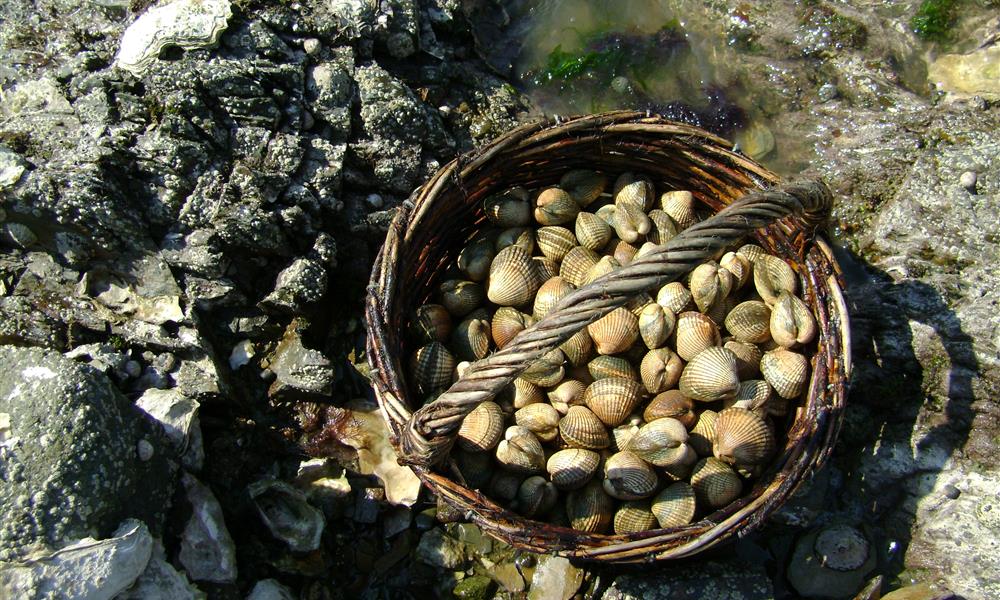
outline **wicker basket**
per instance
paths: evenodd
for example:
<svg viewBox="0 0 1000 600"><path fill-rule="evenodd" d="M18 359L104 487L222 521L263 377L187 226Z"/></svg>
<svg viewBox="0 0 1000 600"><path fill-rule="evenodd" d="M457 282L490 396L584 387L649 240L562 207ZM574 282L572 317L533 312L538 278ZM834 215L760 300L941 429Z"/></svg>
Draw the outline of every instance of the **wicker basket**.
<svg viewBox="0 0 1000 600"><path fill-rule="evenodd" d="M851 366L848 317L842 295L840 271L827 243L812 231L830 212L830 194L823 184L779 186L776 175L730 149L731 144L700 129L635 112L616 112L555 122L532 123L513 130L482 149L446 165L399 209L375 264L366 305L368 354L373 368L373 385L401 461L411 465L427 487L492 535L516 547L592 561L624 563L689 557L761 525L829 455L840 428ZM809 387L787 421L787 437L772 464L742 498L688 526L623 535L590 534L520 517L463 484L447 457L461 418L512 380L532 360L642 290L654 290L743 239L749 233L769 251L787 259L800 276L804 300L812 309L819 328ZM451 389L427 406L417 407L403 367L413 350L403 336L413 309L430 300L440 279L466 241L483 225L482 199L515 184L535 188L556 183L565 170L588 167L614 174L630 170L650 175L659 189L686 189L717 216L688 229L663 248L564 298L549 316L473 367Z"/></svg>

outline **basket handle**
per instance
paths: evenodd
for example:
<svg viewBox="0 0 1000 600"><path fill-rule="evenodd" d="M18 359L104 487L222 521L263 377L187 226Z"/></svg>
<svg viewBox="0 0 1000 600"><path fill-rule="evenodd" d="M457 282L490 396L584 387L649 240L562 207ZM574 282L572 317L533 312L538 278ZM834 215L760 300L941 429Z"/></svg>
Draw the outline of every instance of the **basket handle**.
<svg viewBox="0 0 1000 600"><path fill-rule="evenodd" d="M829 216L832 205L832 195L828 187L820 181L802 181L746 194L713 216L688 228L653 251L565 296L552 311L533 326L521 331L502 349L471 365L459 380L432 402L414 412L400 432L401 463L427 468L443 460L450 450L463 418L482 402L493 398L533 362L574 335L578 331L622 305L641 292L659 287L677 279L756 229L769 225L789 215L797 216L796 225L808 236Z"/></svg>

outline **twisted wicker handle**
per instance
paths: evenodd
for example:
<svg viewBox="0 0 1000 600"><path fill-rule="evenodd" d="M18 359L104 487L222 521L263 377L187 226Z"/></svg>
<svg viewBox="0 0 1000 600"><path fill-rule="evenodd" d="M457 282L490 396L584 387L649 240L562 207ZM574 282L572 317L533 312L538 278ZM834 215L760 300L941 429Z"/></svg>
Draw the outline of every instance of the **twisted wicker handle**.
<svg viewBox="0 0 1000 600"><path fill-rule="evenodd" d="M801 217L800 225L808 234L827 218L832 206L832 195L826 185L818 180L779 185L769 190L750 192L712 217L690 227L653 251L564 297L548 315L517 335L501 350L471 365L461 379L435 400L413 413L401 432L402 462L421 467L433 466L447 456L463 418L482 402L493 398L533 362L571 337L580 330L644 291L658 288L680 277L753 231L790 215Z"/></svg>

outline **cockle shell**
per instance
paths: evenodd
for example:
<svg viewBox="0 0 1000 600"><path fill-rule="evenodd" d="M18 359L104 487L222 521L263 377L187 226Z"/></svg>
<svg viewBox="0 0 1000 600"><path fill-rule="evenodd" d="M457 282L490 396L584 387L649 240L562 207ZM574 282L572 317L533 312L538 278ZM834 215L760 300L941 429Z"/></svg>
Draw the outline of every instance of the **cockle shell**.
<svg viewBox="0 0 1000 600"><path fill-rule="evenodd" d="M458 469L470 489L483 489L487 487L493 474L494 467L492 454L488 452L467 452L459 449L452 452Z"/></svg>
<svg viewBox="0 0 1000 600"><path fill-rule="evenodd" d="M752 266L749 261L744 255L733 252L727 252L719 261L720 266L732 274L735 280L734 289L742 288L752 275Z"/></svg>
<svg viewBox="0 0 1000 600"><path fill-rule="evenodd" d="M700 460L694 467L691 477L691 485L694 490L699 503L712 508L722 508L739 497L742 491L742 482L738 474L731 468L723 462L713 457Z"/></svg>
<svg viewBox="0 0 1000 600"><path fill-rule="evenodd" d="M639 424L632 423L631 419L625 423L616 427L611 430L611 450L620 451L625 449L631 440L639 430Z"/></svg>
<svg viewBox="0 0 1000 600"><path fill-rule="evenodd" d="M676 315L678 315L688 309L692 301L692 296L690 292L684 284L680 282L672 282L663 286L657 293L656 302Z"/></svg>
<svg viewBox="0 0 1000 600"><path fill-rule="evenodd" d="M617 207L613 203L608 205L604 205L598 208L594 213L594 215L601 219L613 229L614 229L617 215Z"/></svg>
<svg viewBox="0 0 1000 600"><path fill-rule="evenodd" d="M794 399L800 396L808 383L809 369L809 361L801 354L783 349L775 349L764 354L760 363L760 370L765 379L780 397L787 399Z"/></svg>
<svg viewBox="0 0 1000 600"><path fill-rule="evenodd" d="M612 228L603 220L594 214L586 212L580 212L576 219L575 226L575 235L580 245L596 251L607 245L613 234Z"/></svg>
<svg viewBox="0 0 1000 600"><path fill-rule="evenodd" d="M713 446L713 456L726 463L738 466L760 465L769 459L775 450L775 440L773 432L764 420L747 409L730 406L719 413L715 424L716 436Z"/></svg>
<svg viewBox="0 0 1000 600"><path fill-rule="evenodd" d="M560 421L559 426L560 434L564 442L570 447L577 447L597 450L607 448L610 444L607 430L599 418L587 406L571 406Z"/></svg>
<svg viewBox="0 0 1000 600"><path fill-rule="evenodd" d="M792 269L783 259L770 255L763 255L753 262L753 273L755 288L765 303L773 305L783 291L793 295L797 288L797 277Z"/></svg>
<svg viewBox="0 0 1000 600"><path fill-rule="evenodd" d="M611 427L618 425L623 422L639 403L642 398L643 390L639 383L632 379L616 377L608 377L596 381L588 386L584 394L584 402L602 422Z"/></svg>
<svg viewBox="0 0 1000 600"><path fill-rule="evenodd" d="M660 198L661 209L673 219L679 231L683 231L697 222L697 216L694 209L695 205L693 195L688 191L670 191L662 194Z"/></svg>
<svg viewBox="0 0 1000 600"><path fill-rule="evenodd" d="M553 453L549 458L546 464L546 469L556 487L565 490L577 489L592 479L600 464L600 455L592 450L581 448L567 448Z"/></svg>
<svg viewBox="0 0 1000 600"><path fill-rule="evenodd" d="M580 207L585 208L597 199L604 191L607 186L607 177L595 171L580 169L567 171L561 178L559 186L566 191Z"/></svg>
<svg viewBox="0 0 1000 600"><path fill-rule="evenodd" d="M771 313L769 326L770 334L776 343L786 348L791 348L809 343L815 337L817 329L815 319L806 304L796 296L786 293L781 293L774 305Z"/></svg>
<svg viewBox="0 0 1000 600"><path fill-rule="evenodd" d="M562 277L556 276L543 283L538 290L534 300L533 315L536 319L540 319L547 315L560 300L574 290L574 286L565 281Z"/></svg>
<svg viewBox="0 0 1000 600"><path fill-rule="evenodd" d="M496 499L505 504L515 500L521 484L526 477L523 473L498 469L491 479L489 486L489 494L492 498Z"/></svg>
<svg viewBox="0 0 1000 600"><path fill-rule="evenodd" d="M710 409L706 409L699 414L698 419L694 426L689 433L688 442L700 457L713 456L713 447L716 435L715 430L715 424L717 419L718 413Z"/></svg>
<svg viewBox="0 0 1000 600"><path fill-rule="evenodd" d="M476 361L485 357L489 351L492 340L490 323L486 320L474 317L461 322L455 329L451 337L451 346L455 351L456 357L461 360L470 361Z"/></svg>
<svg viewBox="0 0 1000 600"><path fill-rule="evenodd" d="M594 353L594 348L592 339L585 328L579 331L559 346L565 355L568 361L574 366L584 366L590 360Z"/></svg>
<svg viewBox="0 0 1000 600"><path fill-rule="evenodd" d="M504 228L529 226L532 222L532 208L529 200L530 196L523 187L517 187L500 194L489 197L483 201L484 212L491 223Z"/></svg>
<svg viewBox="0 0 1000 600"><path fill-rule="evenodd" d="M499 442L496 449L496 459L505 469L525 474L531 474L543 472L545 467L545 457L543 448L538 438L529 429L519 426L511 426L504 432L504 439Z"/></svg>
<svg viewBox="0 0 1000 600"><path fill-rule="evenodd" d="M657 521L650 509L648 500L636 500L634 501L628 501L622 504L615 513L613 523L613 529L616 534L626 534L649 530L655 528Z"/></svg>
<svg viewBox="0 0 1000 600"><path fill-rule="evenodd" d="M587 326L587 330L595 344L596 349L599 354L614 354L625 351L635 342L639 335L637 317L624 307L619 307Z"/></svg>
<svg viewBox="0 0 1000 600"><path fill-rule="evenodd" d="M439 388L447 386L450 382L456 362L449 350L442 344L438 342L431 342L417 350L413 355L410 363L411 373L416 383L418 391L423 394L427 394Z"/></svg>
<svg viewBox="0 0 1000 600"><path fill-rule="evenodd" d="M518 246L511 246L500 251L494 260L490 270L489 281L487 295L490 301L502 306L520 306L531 302L542 283L529 254Z"/></svg>
<svg viewBox="0 0 1000 600"><path fill-rule="evenodd" d="M624 205L630 205L640 212L647 213L653 206L654 200L654 186L647 176L636 176L631 173L624 173L615 181L614 198L615 204L620 208Z"/></svg>
<svg viewBox="0 0 1000 600"><path fill-rule="evenodd" d="M623 266L631 263L638 250L635 246L617 238L613 238L602 251L605 255L612 256Z"/></svg>
<svg viewBox="0 0 1000 600"><path fill-rule="evenodd" d="M514 415L515 423L533 432L542 442L554 441L558 435L558 425L560 418L560 414L552 405L545 403L532 403L516 411Z"/></svg>
<svg viewBox="0 0 1000 600"><path fill-rule="evenodd" d="M608 458L605 463L603 487L606 493L615 498L623 500L637 500L651 496L655 492L658 482L658 477L650 465L634 454L628 451L621 451Z"/></svg>
<svg viewBox="0 0 1000 600"><path fill-rule="evenodd" d="M457 363L452 377L452 384L460 380L471 365L471 361L462 361Z"/></svg>
<svg viewBox="0 0 1000 600"><path fill-rule="evenodd" d="M570 250L563 259L560 266L560 276L564 278L569 283L577 287L581 286L584 282L587 275L591 268L600 260L600 256L592 250L581 246L576 246Z"/></svg>
<svg viewBox="0 0 1000 600"><path fill-rule="evenodd" d="M657 395L649 402L643 413L643 418L647 423L663 418L672 418L678 420L687 428L691 428L697 421L698 417L694 409L694 402L685 396L678 390L668 390Z"/></svg>
<svg viewBox="0 0 1000 600"><path fill-rule="evenodd" d="M660 249L659 245L649 241L645 241L639 248L635 256L634 255L633 261L637 260L646 256L652 254Z"/></svg>
<svg viewBox="0 0 1000 600"><path fill-rule="evenodd" d="M653 226L646 238L654 244L664 244L678 234L677 226L666 212L656 209L649 212L648 214Z"/></svg>
<svg viewBox="0 0 1000 600"><path fill-rule="evenodd" d="M558 262L563 260L565 256L570 250L578 245L577 240L573 232L564 227L558 226L540 227L536 232L536 242L539 249L544 256L552 259Z"/></svg>
<svg viewBox="0 0 1000 600"><path fill-rule="evenodd" d="M628 360L621 357L601 355L592 359L587 366L589 372L595 381L607 377L623 377L639 381L639 377L634 368Z"/></svg>
<svg viewBox="0 0 1000 600"><path fill-rule="evenodd" d="M533 475L524 480L519 487L516 499L516 508L519 513L529 518L543 515L553 508L558 498L558 491L554 485L543 477L538 475Z"/></svg>
<svg viewBox="0 0 1000 600"><path fill-rule="evenodd" d="M558 385L547 393L549 402L560 414L566 414L570 407L576 405L584 405L583 396L588 386L579 380L571 379L566 379L558 384Z"/></svg>
<svg viewBox="0 0 1000 600"><path fill-rule="evenodd" d="M523 249L529 256L534 252L535 246L535 233L533 229L528 227L515 227L506 229L500 232L497 237L495 247L498 253L504 249L513 246L517 246Z"/></svg>
<svg viewBox="0 0 1000 600"><path fill-rule="evenodd" d="M734 406L752 411L759 416L763 416L768 414L767 404L772 396L772 387L764 380L749 380L741 382L734 399L724 401L724 407Z"/></svg>
<svg viewBox="0 0 1000 600"><path fill-rule="evenodd" d="M438 304L425 304L416 309L411 325L411 330L418 341L425 343L433 341L444 342L450 337L453 327L451 318L446 308Z"/></svg>
<svg viewBox="0 0 1000 600"><path fill-rule="evenodd" d="M676 324L676 316L672 312L653 301L645 306L639 316L638 323L640 335L648 349L660 348L665 345L667 339L673 331Z"/></svg>
<svg viewBox="0 0 1000 600"><path fill-rule="evenodd" d="M640 377L648 393L655 394L668 390L677 384L684 367L684 363L678 355L668 348L657 348L646 353L640 364Z"/></svg>
<svg viewBox="0 0 1000 600"><path fill-rule="evenodd" d="M689 311L680 313L677 317L675 329L675 345L677 352L683 360L689 361L708 348L721 346L721 337L716 323L709 317L699 312Z"/></svg>
<svg viewBox="0 0 1000 600"><path fill-rule="evenodd" d="M536 206L534 212L535 220L540 224L545 226L558 225L573 222L580 210L580 205L563 189L556 187L551 187L541 191L535 201Z"/></svg>
<svg viewBox="0 0 1000 600"><path fill-rule="evenodd" d="M584 279L583 285L586 285L612 272L621 266L619 262L613 257L607 256L602 256L598 261L588 272Z"/></svg>
<svg viewBox="0 0 1000 600"><path fill-rule="evenodd" d="M463 317L482 304L485 297L483 287L478 283L470 281L454 280L447 280L440 285L441 303L453 317Z"/></svg>
<svg viewBox="0 0 1000 600"><path fill-rule="evenodd" d="M493 340L498 348L502 348L521 331L534 324L535 320L532 316L521 312L512 307L499 307L493 316L491 323L491 332Z"/></svg>
<svg viewBox="0 0 1000 600"><path fill-rule="evenodd" d="M696 496L694 490L687 482L679 481L668 486L653 498L650 510L657 520L660 527L664 529L683 526L691 522L696 512Z"/></svg>
<svg viewBox="0 0 1000 600"><path fill-rule="evenodd" d="M653 303L653 298L648 294L644 292L640 292L625 304L624 307L634 314L638 318L649 304Z"/></svg>
<svg viewBox="0 0 1000 600"><path fill-rule="evenodd" d="M713 347L705 350L694 357L685 367L679 381L679 388L681 392L694 400L703 401L716 401L735 395L739 384L736 357L731 351L721 347Z"/></svg>
<svg viewBox="0 0 1000 600"><path fill-rule="evenodd" d="M231 0L180 0L147 9L124 31L114 65L139 76L160 57L162 51L169 47L178 47L188 50L215 46L228 25L232 13Z"/></svg>
<svg viewBox="0 0 1000 600"><path fill-rule="evenodd" d="M471 281L482 281L486 279L489 273L490 266L495 255L495 240L488 236L479 236L463 248L458 257L457 264L459 268Z"/></svg>
<svg viewBox="0 0 1000 600"><path fill-rule="evenodd" d="M747 259L751 266L751 271L755 262L761 257L767 255L767 251L759 245L750 243L751 244L746 244L738 249L736 253Z"/></svg>
<svg viewBox="0 0 1000 600"><path fill-rule="evenodd" d="M565 373L563 365L565 361L562 352L558 348L548 352L538 359L534 361L522 372L520 377L530 382L542 387L550 387L555 385L563 379Z"/></svg>
<svg viewBox="0 0 1000 600"><path fill-rule="evenodd" d="M541 389L536 385L518 376L510 385L513 393L512 405L514 409L520 409L532 404L543 402L545 398Z"/></svg>
<svg viewBox="0 0 1000 600"><path fill-rule="evenodd" d="M582 488L569 492L567 499L567 515L573 529L591 533L605 533L611 525L614 511L614 502L605 492L600 481L593 479Z"/></svg>
<svg viewBox="0 0 1000 600"><path fill-rule="evenodd" d="M542 281L547 280L559 274L560 266L556 260L543 256L535 256L531 258L535 263L536 268Z"/></svg>
<svg viewBox="0 0 1000 600"><path fill-rule="evenodd" d="M728 271L719 267L717 263L707 262L698 266L691 272L689 286L694 302L700 311L707 312L728 296L733 287L734 279Z"/></svg>
<svg viewBox="0 0 1000 600"><path fill-rule="evenodd" d="M735 306L724 319L725 327L738 341L748 343L763 343L771 338L770 328L771 314L771 309L763 302L751 300L743 302Z"/></svg>
<svg viewBox="0 0 1000 600"><path fill-rule="evenodd" d="M635 243L652 230L652 222L647 215L636 207L630 204L617 204L615 213L614 222L612 226L620 239L631 244Z"/></svg>
<svg viewBox="0 0 1000 600"><path fill-rule="evenodd" d="M490 401L484 401L465 416L459 429L456 440L459 447L468 452L487 452L497 446L504 433L504 415L499 405Z"/></svg>
<svg viewBox="0 0 1000 600"><path fill-rule="evenodd" d="M688 455L694 453L687 445L688 433L682 422L672 418L660 418L643 425L625 448L652 465L663 467L685 462L693 462Z"/></svg>
<svg viewBox="0 0 1000 600"><path fill-rule="evenodd" d="M733 352L737 359L737 372L740 380L752 379L759 374L759 368L760 362L763 352L757 345L733 340L729 340L724 343L723 347Z"/></svg>

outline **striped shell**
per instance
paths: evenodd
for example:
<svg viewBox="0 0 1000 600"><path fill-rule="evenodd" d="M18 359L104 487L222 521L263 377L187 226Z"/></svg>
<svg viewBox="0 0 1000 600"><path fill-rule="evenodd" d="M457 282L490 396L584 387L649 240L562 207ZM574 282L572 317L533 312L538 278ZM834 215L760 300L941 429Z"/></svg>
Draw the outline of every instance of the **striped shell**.
<svg viewBox="0 0 1000 600"><path fill-rule="evenodd" d="M512 396L511 404L515 410L533 404L543 402L545 398L541 389L536 385L518 376L508 387Z"/></svg>
<svg viewBox="0 0 1000 600"><path fill-rule="evenodd" d="M760 370L765 379L780 397L787 399L794 399L800 396L808 383L809 369L809 361L801 354L783 349L777 349L765 353L760 362Z"/></svg>
<svg viewBox="0 0 1000 600"><path fill-rule="evenodd" d="M660 418L643 425L625 448L652 465L663 467L689 461L688 454L693 453L687 444L688 434L686 429L680 421L672 418Z"/></svg>
<svg viewBox="0 0 1000 600"><path fill-rule="evenodd" d="M666 212L656 209L649 212L648 215L653 225L651 230L647 237L649 241L655 244L664 244L678 234L677 226Z"/></svg>
<svg viewBox="0 0 1000 600"><path fill-rule="evenodd" d="M543 477L538 475L533 475L524 480L519 487L516 498L516 508L519 513L529 518L541 516L553 508L558 498L558 491L554 485Z"/></svg>
<svg viewBox="0 0 1000 600"><path fill-rule="evenodd" d="M797 277L792 269L783 259L770 255L765 255L758 258L753 264L753 273L755 288L765 303L773 305L783 291L793 295L797 288Z"/></svg>
<svg viewBox="0 0 1000 600"><path fill-rule="evenodd" d="M619 262L613 257L607 256L602 256L598 261L588 272L584 279L583 285L588 284L612 272L621 266Z"/></svg>
<svg viewBox="0 0 1000 600"><path fill-rule="evenodd" d="M786 348L791 348L809 343L815 337L817 329L815 319L806 304L796 296L786 293L781 293L774 305L770 317L769 330L771 336L776 343Z"/></svg>
<svg viewBox="0 0 1000 600"><path fill-rule="evenodd" d="M742 481L737 473L723 462L713 457L700 460L695 466L691 476L691 485L694 490L699 503L712 508L722 508L739 497L742 491Z"/></svg>
<svg viewBox="0 0 1000 600"><path fill-rule="evenodd" d="M716 437L713 446L713 456L726 463L739 466L760 465L769 459L775 450L775 440L773 432L764 420L750 411L742 408L730 407L719 412L715 425Z"/></svg>
<svg viewBox="0 0 1000 600"><path fill-rule="evenodd" d="M490 322L480 318L470 318L462 322L456 327L451 339L453 348L458 359L468 361L476 361L485 357L489 351L492 342Z"/></svg>
<svg viewBox="0 0 1000 600"><path fill-rule="evenodd" d="M434 341L444 342L450 337L453 327L451 318L446 308L438 304L425 304L416 309L411 325L411 330L416 338L423 343Z"/></svg>
<svg viewBox="0 0 1000 600"><path fill-rule="evenodd" d="M617 451L625 450L628 444L640 428L638 424L635 424L630 421L616 427L611 430L611 440L612 442L611 449Z"/></svg>
<svg viewBox="0 0 1000 600"><path fill-rule="evenodd" d="M694 402L685 396L678 390L669 390L655 396L648 404L643 413L643 418L647 423L663 418L672 418L678 420L687 428L691 428L697 422L698 417L694 410Z"/></svg>
<svg viewBox="0 0 1000 600"><path fill-rule="evenodd" d="M493 316L491 323L491 331L493 340L498 348L502 348L521 331L534 324L535 320L532 316L521 312L512 307L499 307Z"/></svg>
<svg viewBox="0 0 1000 600"><path fill-rule="evenodd" d="M650 503L646 500L638 500L634 501L628 501L624 503L619 507L614 516L613 525L614 533L619 534L623 534L634 533L653 529L657 526L657 521L650 509Z"/></svg>
<svg viewBox="0 0 1000 600"><path fill-rule="evenodd" d="M490 266L495 255L494 241L486 235L474 240L464 247L458 255L457 264L459 268L471 281L484 281L488 275Z"/></svg>
<svg viewBox="0 0 1000 600"><path fill-rule="evenodd" d="M599 354L615 354L627 350L636 340L639 334L637 317L624 307L618 307L598 320L588 325L587 329L595 344L596 349Z"/></svg>
<svg viewBox="0 0 1000 600"><path fill-rule="evenodd" d="M661 528L670 528L683 526L691 522L696 512L696 495L691 485L686 482L680 481L672 484L656 495L651 504L651 511Z"/></svg>
<svg viewBox="0 0 1000 600"><path fill-rule="evenodd" d="M587 366L589 372L595 381L607 377L623 377L639 381L639 376L630 362L624 358L615 356L600 355L592 359Z"/></svg>
<svg viewBox="0 0 1000 600"><path fill-rule="evenodd" d="M459 429L456 440L460 448L469 452L486 452L492 450L500 441L504 432L504 422L505 418L499 405L490 401L484 401L465 416Z"/></svg>
<svg viewBox="0 0 1000 600"><path fill-rule="evenodd" d="M454 280L447 280L440 285L441 303L453 317L463 317L482 304L485 297L483 287L478 283L470 281Z"/></svg>
<svg viewBox="0 0 1000 600"><path fill-rule="evenodd" d="M587 387L583 382L575 379L565 379L547 393L549 403L561 414L566 414L570 407L576 405L584 405L583 396Z"/></svg>
<svg viewBox="0 0 1000 600"><path fill-rule="evenodd" d="M707 349L713 347L721 346L721 337L716 323L709 317L699 312L689 311L681 313L677 316L675 342L677 352L683 360L689 361Z"/></svg>
<svg viewBox="0 0 1000 600"><path fill-rule="evenodd" d="M544 256L552 259L558 262L563 260L566 254L573 248L577 246L577 240L573 233L569 229L559 226L540 227L536 232L536 242L539 249Z"/></svg>
<svg viewBox="0 0 1000 600"><path fill-rule="evenodd" d="M517 188L504 193L484 199L483 206L487 219L492 223L500 227L520 227L529 225L532 221L532 209L527 191L522 188Z"/></svg>
<svg viewBox="0 0 1000 600"><path fill-rule="evenodd" d="M698 266L691 272L689 286L694 302L700 311L706 312L723 301L734 287L734 280L731 274L726 270L721 268L715 262L707 262Z"/></svg>
<svg viewBox="0 0 1000 600"><path fill-rule="evenodd" d="M614 237L602 251L605 255L613 256L622 265L628 265L632 261L638 250L635 246Z"/></svg>
<svg viewBox="0 0 1000 600"><path fill-rule="evenodd" d="M628 451L621 451L609 457L605 462L603 488L608 495L621 500L637 500L651 496L655 492L658 482L658 477L651 466L634 454Z"/></svg>
<svg viewBox="0 0 1000 600"><path fill-rule="evenodd" d="M469 489L484 489L489 483L493 473L494 468L492 455L487 452L467 452L460 450L456 450L451 454L455 457L456 466L468 485Z"/></svg>
<svg viewBox="0 0 1000 600"><path fill-rule="evenodd" d="M560 276L573 285L578 287L582 285L590 269L599 261L600 257L596 252L587 248L580 246L576 246L569 251L563 259L560 266Z"/></svg>
<svg viewBox="0 0 1000 600"><path fill-rule="evenodd" d="M539 287L534 300L533 313L534 318L539 320L546 316L560 300L576 288L560 277L556 276L546 281Z"/></svg>
<svg viewBox="0 0 1000 600"><path fill-rule="evenodd" d="M532 301L536 292L542 283L529 254L518 246L511 246L500 251L491 265L487 295L490 301L502 306L517 306L524 305Z"/></svg>
<svg viewBox="0 0 1000 600"><path fill-rule="evenodd" d="M758 375L760 362L764 352L756 345L735 340L730 340L725 342L724 347L734 353L737 359L737 372L740 380L752 379Z"/></svg>
<svg viewBox="0 0 1000 600"><path fill-rule="evenodd" d="M616 209L613 227L618 237L622 240L631 244L635 243L652 230L652 222L646 214L636 207L630 204L616 204Z"/></svg>
<svg viewBox="0 0 1000 600"><path fill-rule="evenodd" d="M607 448L610 444L607 430L599 418L586 406L571 406L566 414L560 421L559 426L560 434L564 442L570 447L577 447L597 450Z"/></svg>
<svg viewBox="0 0 1000 600"><path fill-rule="evenodd" d="M683 231L697 222L697 216L695 212L693 195L688 191L670 191L662 194L660 198L661 209L673 219L679 231Z"/></svg>
<svg viewBox="0 0 1000 600"><path fill-rule="evenodd" d="M500 232L497 237L495 246L497 253L511 246L517 246L521 248L530 256L535 251L535 233L533 229L528 227L516 227L506 229Z"/></svg>
<svg viewBox="0 0 1000 600"><path fill-rule="evenodd" d="M625 203L630 204L645 213L651 209L655 200L655 193L653 184L649 177L642 175L637 175L631 172L625 172L616 179L613 190L615 204L619 205Z"/></svg>
<svg viewBox="0 0 1000 600"><path fill-rule="evenodd" d="M530 382L542 387L550 387L555 385L561 381L565 374L563 365L564 361L564 357L560 349L554 349L533 362L521 373L520 377Z"/></svg>
<svg viewBox="0 0 1000 600"><path fill-rule="evenodd" d="M498 462L506 469L523 474L533 474L543 472L545 467L545 457L543 448L538 438L526 428L518 426L511 426L504 432L504 439L498 443L495 454Z"/></svg>
<svg viewBox="0 0 1000 600"><path fill-rule="evenodd" d="M649 304L653 303L653 298L648 294L644 292L640 292L633 297L623 306L631 312L638 318Z"/></svg>
<svg viewBox="0 0 1000 600"><path fill-rule="evenodd" d="M771 309L763 302L751 300L736 305L725 318L725 327L738 341L748 343L763 343L771 338L770 326L771 316Z"/></svg>
<svg viewBox="0 0 1000 600"><path fill-rule="evenodd" d="M553 453L549 458L546 464L546 469L556 487L563 490L570 490L580 488L592 479L598 468L601 460L600 455L595 451L582 448L567 448Z"/></svg>
<svg viewBox="0 0 1000 600"><path fill-rule="evenodd" d="M580 211L580 207L566 191L556 187L550 187L540 192L535 201L536 206L534 211L535 221L544 226L559 225L572 222Z"/></svg>
<svg viewBox="0 0 1000 600"><path fill-rule="evenodd" d="M646 353L640 364L640 377L648 393L655 394L668 390L676 385L684 368L684 363L678 355L668 348L657 348Z"/></svg>
<svg viewBox="0 0 1000 600"><path fill-rule="evenodd" d="M698 419L694 426L689 433L689 437L688 442L700 457L713 456L713 447L716 435L715 430L715 424L717 419L718 413L710 409L706 409L699 414Z"/></svg>
<svg viewBox="0 0 1000 600"><path fill-rule="evenodd" d="M544 256L535 256L531 258L534 261L540 277L544 281L559 274L560 266L558 261Z"/></svg>
<svg viewBox="0 0 1000 600"><path fill-rule="evenodd" d="M410 366L412 375L415 381L418 391L423 394L427 394L439 388L449 385L456 362L449 350L442 344L438 342L432 342L416 350L411 359Z"/></svg>
<svg viewBox="0 0 1000 600"><path fill-rule="evenodd" d="M604 247L610 240L613 234L612 229L606 222L592 213L585 212L581 212L577 217L575 225L575 235L580 245L596 251Z"/></svg>
<svg viewBox="0 0 1000 600"><path fill-rule="evenodd" d="M580 207L585 208L597 199L604 191L607 186L607 176L592 170L578 169L566 172L560 179L559 186L567 192Z"/></svg>
<svg viewBox="0 0 1000 600"><path fill-rule="evenodd" d="M678 315L688 309L692 301L692 296L690 292L684 284L680 282L672 282L663 286L657 293L656 302L665 308Z"/></svg>
<svg viewBox="0 0 1000 600"><path fill-rule="evenodd" d="M560 418L560 414L552 405L545 403L534 403L521 408L514 413L515 423L531 431L543 442L554 441L558 435L558 425Z"/></svg>
<svg viewBox="0 0 1000 600"><path fill-rule="evenodd" d="M559 346L565 355L568 361L574 366L579 366L586 365L594 353L594 346L587 329L582 329Z"/></svg>
<svg viewBox="0 0 1000 600"><path fill-rule="evenodd" d="M638 382L628 378L608 377L596 381L586 388L583 400L587 407L606 425L613 427L623 422L639 403L642 398L643 389Z"/></svg>
<svg viewBox="0 0 1000 600"><path fill-rule="evenodd" d="M614 510L614 501L604 491L600 481L592 480L582 488L569 492L567 499L567 516L573 529L591 533L605 533L610 527L612 522Z"/></svg>
<svg viewBox="0 0 1000 600"><path fill-rule="evenodd" d="M730 402L728 399L725 403L729 404L725 407L734 406L752 411L759 416L763 416L768 413L767 405L772 395L772 387L764 380L749 380L741 382L734 399Z"/></svg>
<svg viewBox="0 0 1000 600"><path fill-rule="evenodd" d="M743 255L735 252L727 252L719 261L720 266L728 271L734 278L735 283L734 288L738 289L743 287L749 279L752 274L752 267L749 260Z"/></svg>
<svg viewBox="0 0 1000 600"><path fill-rule="evenodd" d="M760 257L767 255L767 251L765 249L758 245L750 243L751 244L746 244L738 249L736 253L747 259L751 266L751 268Z"/></svg>
<svg viewBox="0 0 1000 600"><path fill-rule="evenodd" d="M664 346L668 337L673 331L676 324L676 315L653 301L644 307L638 318L639 334L648 348L652 349Z"/></svg>
<svg viewBox="0 0 1000 600"><path fill-rule="evenodd" d="M736 356L729 350L719 347L713 347L705 350L694 357L685 367L679 381L679 388L681 392L694 400L703 401L716 401L735 395L739 384L737 369Z"/></svg>

